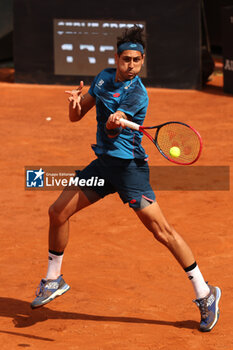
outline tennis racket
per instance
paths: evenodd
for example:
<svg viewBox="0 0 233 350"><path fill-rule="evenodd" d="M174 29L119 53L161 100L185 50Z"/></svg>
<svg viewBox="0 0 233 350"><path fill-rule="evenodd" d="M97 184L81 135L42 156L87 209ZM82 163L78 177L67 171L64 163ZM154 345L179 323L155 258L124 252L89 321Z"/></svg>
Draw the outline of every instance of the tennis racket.
<svg viewBox="0 0 233 350"><path fill-rule="evenodd" d="M130 128L141 132L149 138L155 145L161 154L168 160L174 163L182 165L188 165L192 164L198 160L200 156L202 148L202 140L200 134L193 128L185 123L173 121L164 123L156 126L152 126L148 127L140 125L125 119L122 119L119 121L123 121L125 126ZM156 129L155 135L154 137L145 130L148 129Z"/></svg>

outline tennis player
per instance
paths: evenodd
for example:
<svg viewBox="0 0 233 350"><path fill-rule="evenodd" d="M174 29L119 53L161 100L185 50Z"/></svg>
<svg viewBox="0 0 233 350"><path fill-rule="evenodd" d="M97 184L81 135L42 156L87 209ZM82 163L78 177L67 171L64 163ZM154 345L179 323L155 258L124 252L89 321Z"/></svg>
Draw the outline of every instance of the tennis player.
<svg viewBox="0 0 233 350"><path fill-rule="evenodd" d="M109 194L117 192L123 202L128 204L148 230L152 232L156 240L166 246L176 259L185 272L193 286L196 297L194 301L199 308L201 315L200 330L204 332L210 331L215 325L219 316L218 304L221 296L221 289L210 285L205 282L190 248L180 235L168 224L157 202L149 181L149 169L145 152L141 144L142 133L124 127L124 121L120 121L121 118L128 119L142 125L147 112L148 102L147 92L138 75L142 67L145 57L144 48L143 29L137 25L124 32L117 42L117 53L115 54L116 68L105 69L96 76L88 92L83 95L82 90L84 85L82 81L77 89L69 91L69 117L72 122L79 122L92 107L96 106L97 132L97 142L93 147L96 157L84 170L76 172L78 177L87 180L93 176L104 179L104 186L80 187L63 191L49 210L50 223L49 234L49 258L46 278L42 279L31 307L36 308L44 305L68 291L70 287L64 280L61 274L61 268L64 251L68 242L69 228L69 218L82 209L103 198Z"/></svg>

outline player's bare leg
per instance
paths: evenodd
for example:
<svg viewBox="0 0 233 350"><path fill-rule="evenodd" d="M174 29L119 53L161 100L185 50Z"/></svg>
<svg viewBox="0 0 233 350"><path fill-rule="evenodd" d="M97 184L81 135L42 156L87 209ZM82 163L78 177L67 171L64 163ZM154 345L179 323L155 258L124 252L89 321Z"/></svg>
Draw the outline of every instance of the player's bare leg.
<svg viewBox="0 0 233 350"><path fill-rule="evenodd" d="M183 268L187 267L194 263L195 260L192 251L182 237L169 225L162 212L157 202L154 203L141 210L135 211L139 218L142 222L153 234L156 239L168 248Z"/></svg>
<svg viewBox="0 0 233 350"><path fill-rule="evenodd" d="M76 213L82 209L92 204L81 190L64 190L60 195L57 200L53 203L49 209L50 226L49 229L49 249L53 251L59 252L63 252L67 245L69 237L69 219L72 215Z"/></svg>
<svg viewBox="0 0 233 350"><path fill-rule="evenodd" d="M204 279L194 258L192 251L184 240L167 222L157 202L154 203L140 210L136 211L136 213L142 222L153 234L156 239L168 248L173 255L175 257L186 273L192 284L196 295L196 300L194 300L200 310L201 315L200 330L204 332L208 332L214 327L218 320L219 316L219 310L218 305L221 295L221 291L219 287L215 287L207 284Z"/></svg>
<svg viewBox="0 0 233 350"><path fill-rule="evenodd" d="M100 198L92 191L90 199L80 190L65 189L51 207L49 209L50 226L49 229L49 260L47 274L45 279L42 279L34 300L31 304L31 308L37 308L46 304L58 296L62 295L70 289L69 285L65 282L60 273L64 251L67 245L69 237L69 218L74 214L96 201Z"/></svg>

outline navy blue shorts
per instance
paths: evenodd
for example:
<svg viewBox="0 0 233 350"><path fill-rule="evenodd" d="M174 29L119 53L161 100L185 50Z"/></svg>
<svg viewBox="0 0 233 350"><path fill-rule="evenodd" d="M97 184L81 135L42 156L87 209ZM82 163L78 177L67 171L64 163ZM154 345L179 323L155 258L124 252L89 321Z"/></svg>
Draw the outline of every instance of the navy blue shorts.
<svg viewBox="0 0 233 350"><path fill-rule="evenodd" d="M141 202L143 198L152 204L155 200L155 195L149 182L149 167L147 161L140 159L122 159L105 155L101 155L82 170L77 170L76 174L78 178L87 180L92 178L92 177L104 180L104 186L90 186L84 188L80 187L85 193L85 188L87 188L95 192L100 198L104 198L107 195L117 192L124 203L129 203L129 206L135 209L141 208Z"/></svg>

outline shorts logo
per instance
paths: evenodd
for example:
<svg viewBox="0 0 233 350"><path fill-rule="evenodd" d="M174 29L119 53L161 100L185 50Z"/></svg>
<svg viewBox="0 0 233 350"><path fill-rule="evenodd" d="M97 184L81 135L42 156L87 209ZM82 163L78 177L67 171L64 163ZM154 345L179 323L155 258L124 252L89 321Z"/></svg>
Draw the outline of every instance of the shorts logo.
<svg viewBox="0 0 233 350"><path fill-rule="evenodd" d="M30 188L31 187L37 188L40 187L44 187L44 172L41 167L39 170L26 170L26 187Z"/></svg>
<svg viewBox="0 0 233 350"><path fill-rule="evenodd" d="M137 202L136 199L132 199L131 201L130 199L130 203L133 204Z"/></svg>
<svg viewBox="0 0 233 350"><path fill-rule="evenodd" d="M120 95L120 93L115 93L114 92L113 97L119 97Z"/></svg>

